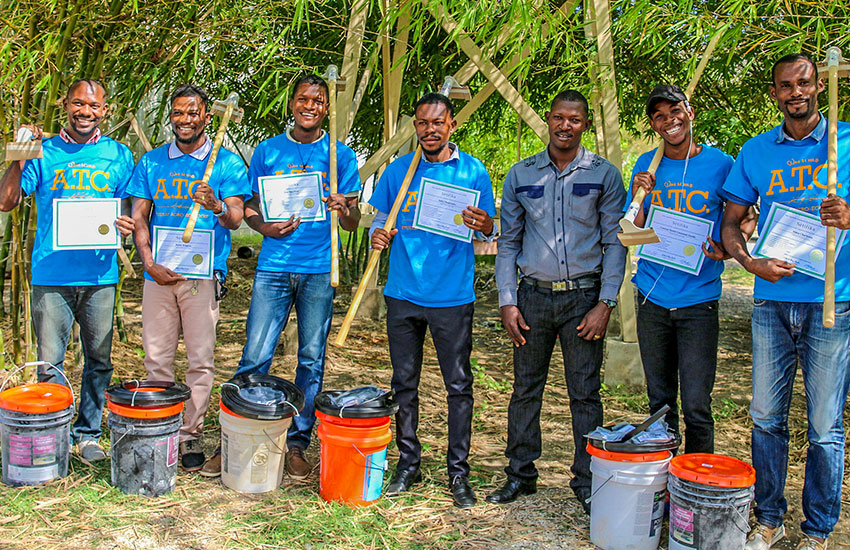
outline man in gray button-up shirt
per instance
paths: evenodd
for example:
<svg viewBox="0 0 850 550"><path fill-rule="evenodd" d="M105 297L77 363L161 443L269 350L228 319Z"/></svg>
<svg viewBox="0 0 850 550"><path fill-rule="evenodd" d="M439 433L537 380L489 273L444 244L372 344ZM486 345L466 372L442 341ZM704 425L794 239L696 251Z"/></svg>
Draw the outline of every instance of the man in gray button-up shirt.
<svg viewBox="0 0 850 550"><path fill-rule="evenodd" d="M560 338L570 401L575 452L570 485L587 512L591 485L590 458L584 447L583 435L602 424L603 410L599 394L603 339L624 275L626 251L616 237L626 195L620 172L609 161L581 147L581 136L590 126L588 103L579 92L569 90L556 95L546 116L551 141L545 150L512 166L503 188L496 274L503 323L514 344L514 388L508 412L507 483L488 497L489 502L506 503L536 491L537 471L533 462L541 455L540 409L550 361L556 338Z"/></svg>

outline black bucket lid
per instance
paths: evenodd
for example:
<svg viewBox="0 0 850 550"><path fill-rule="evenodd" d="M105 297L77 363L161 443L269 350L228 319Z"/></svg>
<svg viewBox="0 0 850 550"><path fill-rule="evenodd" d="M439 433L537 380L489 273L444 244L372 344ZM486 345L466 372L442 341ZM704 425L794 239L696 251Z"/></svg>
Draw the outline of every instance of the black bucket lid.
<svg viewBox="0 0 850 550"><path fill-rule="evenodd" d="M144 408L170 406L188 400L191 394L190 388L183 384L174 382L139 380L130 380L109 386L106 391L106 398L113 403L135 407Z"/></svg>
<svg viewBox="0 0 850 550"><path fill-rule="evenodd" d="M221 400L225 407L237 415L256 420L278 420L292 417L303 409L305 402L303 391L293 383L273 375L255 374L246 374L235 377L221 386ZM239 393L240 389L260 386L268 387L284 393L284 402L268 405L255 402L244 398Z"/></svg>
<svg viewBox="0 0 850 550"><path fill-rule="evenodd" d="M620 441L616 442L598 440L586 438L590 445L596 448L619 453L647 453L667 451L675 452L681 444L681 436L674 433L674 437L671 441L662 443L638 444L628 441L624 442ZM611 429L611 426L606 427Z"/></svg>
<svg viewBox="0 0 850 550"><path fill-rule="evenodd" d="M326 391L318 393L314 400L314 408L327 415L342 418L353 418L357 419L387 417L395 414L398 410L399 406L393 399L393 392L391 391L375 399L359 405L341 408L332 404L331 399L345 392L342 390L335 391Z"/></svg>

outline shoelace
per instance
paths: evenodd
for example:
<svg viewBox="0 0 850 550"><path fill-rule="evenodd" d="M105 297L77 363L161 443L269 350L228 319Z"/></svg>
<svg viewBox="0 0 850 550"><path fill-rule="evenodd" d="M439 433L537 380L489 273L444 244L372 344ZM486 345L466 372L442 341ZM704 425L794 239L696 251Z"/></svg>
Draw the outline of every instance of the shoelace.
<svg viewBox="0 0 850 550"><path fill-rule="evenodd" d="M760 537L766 542L770 541L771 537L771 530L773 529L765 525L759 525L756 529L750 532L748 536L748 541L756 540L756 537ZM772 530L775 534L775 529Z"/></svg>

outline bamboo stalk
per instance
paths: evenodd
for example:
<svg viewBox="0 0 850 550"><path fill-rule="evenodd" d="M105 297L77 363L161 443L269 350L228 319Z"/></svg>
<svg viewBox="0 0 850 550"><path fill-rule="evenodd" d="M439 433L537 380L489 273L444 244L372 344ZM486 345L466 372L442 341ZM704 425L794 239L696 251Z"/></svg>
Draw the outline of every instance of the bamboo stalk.
<svg viewBox="0 0 850 550"><path fill-rule="evenodd" d="M328 68L329 104L329 182L331 195L338 193L337 135L338 131L337 108L337 68L333 66ZM331 274L330 283L333 288L339 287L339 238L338 213L335 209L330 211L330 219Z"/></svg>
<svg viewBox="0 0 850 550"><path fill-rule="evenodd" d="M837 164L838 160L837 151L838 147L837 138L838 103L838 66L842 51L835 47L831 47L827 52L828 76L828 170L827 192L829 196L837 194ZM827 225L827 232L823 318L823 326L828 327L833 327L835 323L835 256L836 248L835 227Z"/></svg>

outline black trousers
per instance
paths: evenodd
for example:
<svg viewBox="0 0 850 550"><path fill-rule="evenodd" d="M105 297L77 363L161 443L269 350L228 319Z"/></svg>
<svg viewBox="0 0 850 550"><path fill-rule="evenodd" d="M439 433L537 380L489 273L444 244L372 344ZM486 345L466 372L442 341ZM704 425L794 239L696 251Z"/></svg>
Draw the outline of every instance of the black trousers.
<svg viewBox="0 0 850 550"><path fill-rule="evenodd" d="M533 462L541 456L541 442L540 415L544 390L548 375L550 362L556 339L560 339L570 406L575 453L571 470L574 476L569 485L574 491L591 487L590 457L586 450L584 436L603 423L603 408L599 393L601 385L600 373L603 356L603 340L588 341L578 337L576 328L584 317L598 302L599 288L554 292L521 284L518 290L518 307L530 329L524 332L527 344L514 348L514 385L508 411L508 441L505 455L510 460L506 470L507 476L527 481L537 480L538 472Z"/></svg>
<svg viewBox="0 0 850 550"><path fill-rule="evenodd" d="M400 456L397 468L401 470L418 468L420 464L421 447L417 434L419 415L419 386L426 328L430 328L447 394L448 420L448 438L447 467L449 477L469 474L468 457L470 446L473 405L473 377L470 364L474 303L451 307L436 308L420 306L407 301L385 297L387 308L387 327L390 355L393 368L392 385L399 408L396 418L397 442Z"/></svg>

